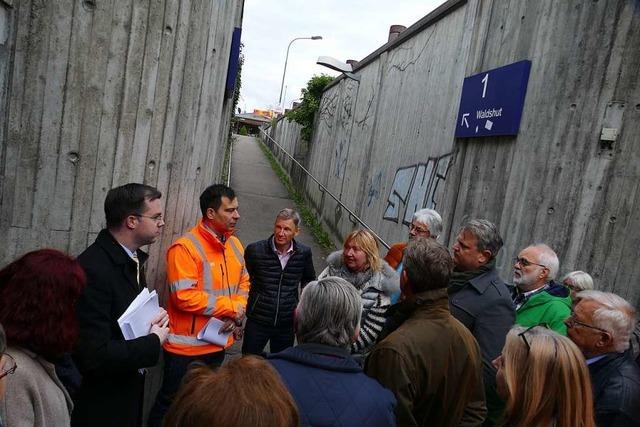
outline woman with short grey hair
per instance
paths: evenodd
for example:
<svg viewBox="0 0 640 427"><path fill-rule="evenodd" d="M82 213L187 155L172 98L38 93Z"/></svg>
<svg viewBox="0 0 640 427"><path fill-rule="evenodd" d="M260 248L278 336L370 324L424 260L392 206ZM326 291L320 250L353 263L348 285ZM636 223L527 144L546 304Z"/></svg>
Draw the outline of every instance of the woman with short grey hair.
<svg viewBox="0 0 640 427"><path fill-rule="evenodd" d="M592 277L587 273L583 271L574 271L565 275L562 280L562 284L570 290L571 294L572 300L576 300L576 293L586 290L594 290L594 283Z"/></svg>
<svg viewBox="0 0 640 427"><path fill-rule="evenodd" d="M321 344L348 349L355 340L361 317L362 307L358 291L344 279L337 277L327 277L319 281L310 282L303 291L296 311L297 315L297 322L296 335L299 343L310 343Z"/></svg>

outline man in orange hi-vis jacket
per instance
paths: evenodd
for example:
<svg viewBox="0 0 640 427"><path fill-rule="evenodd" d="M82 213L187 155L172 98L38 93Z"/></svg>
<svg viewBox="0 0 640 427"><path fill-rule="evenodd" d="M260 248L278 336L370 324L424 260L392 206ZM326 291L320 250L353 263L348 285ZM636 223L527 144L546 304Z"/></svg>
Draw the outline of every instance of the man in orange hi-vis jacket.
<svg viewBox="0 0 640 427"><path fill-rule="evenodd" d="M170 318L170 333L164 345L164 371L163 384L149 418L149 426L159 426L190 364L196 360L211 366L220 366L224 360L226 348L233 344L234 335L239 335L244 317L249 287L249 277L244 262L244 247L233 234L239 217L237 199L234 190L220 183L206 188L200 197L200 205L203 216L197 225L171 245L167 253L167 276L170 294L167 308ZM224 322L219 332L234 332L223 347L197 338L198 334L212 317Z"/></svg>

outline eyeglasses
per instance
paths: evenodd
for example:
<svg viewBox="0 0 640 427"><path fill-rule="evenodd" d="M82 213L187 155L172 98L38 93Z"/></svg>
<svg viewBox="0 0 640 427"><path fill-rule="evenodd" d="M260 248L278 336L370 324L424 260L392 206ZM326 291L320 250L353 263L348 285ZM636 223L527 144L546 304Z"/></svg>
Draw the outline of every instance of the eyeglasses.
<svg viewBox="0 0 640 427"><path fill-rule="evenodd" d="M0 365L3 369L0 369L0 379L1 379L10 374L13 374L17 368L17 365L15 361L12 356L6 353L0 353L0 361L5 360L4 364Z"/></svg>
<svg viewBox="0 0 640 427"><path fill-rule="evenodd" d="M147 218L151 219L157 223L163 222L163 216L162 214L158 214L153 216L149 216L140 214L132 214L135 216L140 217Z"/></svg>
<svg viewBox="0 0 640 427"><path fill-rule="evenodd" d="M611 333L607 330L591 325L578 321L575 318L575 313L572 313L570 317L566 319L564 323L567 327L572 329L573 328L577 325L587 328L610 334Z"/></svg>
<svg viewBox="0 0 640 427"><path fill-rule="evenodd" d="M516 257L512 260L514 261L514 265L520 264L521 266L526 268L527 267L531 265L536 265L548 269L548 267L544 265L532 262L524 258L520 257Z"/></svg>
<svg viewBox="0 0 640 427"><path fill-rule="evenodd" d="M527 348L527 353L529 353L531 349L530 343L527 339L525 334L532 330L533 328L538 327L542 327L546 329L549 329L549 325L545 323L541 323L541 324L534 325L529 327L523 331L518 334L518 335L524 342Z"/></svg>
<svg viewBox="0 0 640 427"><path fill-rule="evenodd" d="M429 230L427 228L423 228L418 226L415 226L412 222L409 226L409 230L411 231L415 231L416 233L420 233L424 234L429 233Z"/></svg>

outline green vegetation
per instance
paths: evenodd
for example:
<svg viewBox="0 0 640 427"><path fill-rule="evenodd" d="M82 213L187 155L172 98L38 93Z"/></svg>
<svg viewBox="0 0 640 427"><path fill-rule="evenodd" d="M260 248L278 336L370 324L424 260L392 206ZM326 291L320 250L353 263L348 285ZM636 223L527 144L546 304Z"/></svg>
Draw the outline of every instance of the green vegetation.
<svg viewBox="0 0 640 427"><path fill-rule="evenodd" d="M232 117L235 115L236 109L238 104L242 82L242 70L244 62L244 54L242 53L244 46L241 42L240 46L238 66L235 85L233 98Z"/></svg>
<svg viewBox="0 0 640 427"><path fill-rule="evenodd" d="M239 131L239 135L243 136L247 136L249 133L247 127L243 125L240 129Z"/></svg>
<svg viewBox="0 0 640 427"><path fill-rule="evenodd" d="M238 68L236 78L236 82L234 90L232 107L230 113L230 122L227 141L224 152L224 157L222 167L220 174L220 182L224 182L228 185L230 181L230 176L228 176L229 167L229 163L231 160L231 152L232 146L236 139L231 135L234 127L234 117L236 113L236 110L240 95L242 69L244 62L244 56L242 52L244 46L241 42L240 48Z"/></svg>
<svg viewBox="0 0 640 427"><path fill-rule="evenodd" d="M335 250L335 246L327 233L325 232L320 223L309 207L306 206L303 196L294 188L288 175L268 148L264 144L260 139L259 146L267 158L272 168L278 176L288 192L290 197L294 202L301 216L304 223L318 244L323 248L327 250Z"/></svg>
<svg viewBox="0 0 640 427"><path fill-rule="evenodd" d="M221 174L220 172L221 177L219 182L226 183L224 184L229 185L230 181L230 176L228 176L229 168L229 163L231 160L231 150L232 146L236 139L233 135L229 135L228 142L225 148L223 164L222 165Z"/></svg>
<svg viewBox="0 0 640 427"><path fill-rule="evenodd" d="M319 109L322 93L325 88L333 79L333 77L323 74L319 75L315 75L307 82L307 87L302 89L302 102L298 107L286 113L285 117L290 121L294 121L302 126L301 137L304 141L310 142L312 137L315 113Z"/></svg>

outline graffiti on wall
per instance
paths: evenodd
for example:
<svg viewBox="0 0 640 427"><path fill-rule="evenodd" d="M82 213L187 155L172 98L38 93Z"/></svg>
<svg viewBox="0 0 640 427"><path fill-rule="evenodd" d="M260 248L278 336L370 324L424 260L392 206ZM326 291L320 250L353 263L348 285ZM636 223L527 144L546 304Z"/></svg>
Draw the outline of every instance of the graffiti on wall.
<svg viewBox="0 0 640 427"><path fill-rule="evenodd" d="M442 156L429 158L427 162L397 169L392 187L390 191L383 219L397 223L401 222L406 225L410 224L413 214L418 210L424 208L436 209L436 198L438 191L442 191L448 173L455 160L455 151Z"/></svg>

